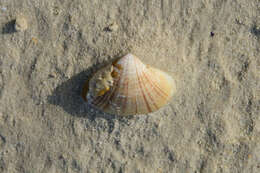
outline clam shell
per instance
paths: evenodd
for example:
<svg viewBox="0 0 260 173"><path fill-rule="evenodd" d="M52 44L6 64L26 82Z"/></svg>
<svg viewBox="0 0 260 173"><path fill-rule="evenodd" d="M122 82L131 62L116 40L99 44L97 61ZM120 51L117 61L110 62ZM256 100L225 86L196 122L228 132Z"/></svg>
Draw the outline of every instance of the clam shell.
<svg viewBox="0 0 260 173"><path fill-rule="evenodd" d="M131 54L127 54L127 55L118 60L95 73L90 80L86 82L83 91L83 97L88 103L101 110L107 113L120 115L127 116L127 115L144 114L152 112L157 110L168 103L170 99L174 93L175 89L174 81L171 76L159 70L144 64L135 56Z"/></svg>

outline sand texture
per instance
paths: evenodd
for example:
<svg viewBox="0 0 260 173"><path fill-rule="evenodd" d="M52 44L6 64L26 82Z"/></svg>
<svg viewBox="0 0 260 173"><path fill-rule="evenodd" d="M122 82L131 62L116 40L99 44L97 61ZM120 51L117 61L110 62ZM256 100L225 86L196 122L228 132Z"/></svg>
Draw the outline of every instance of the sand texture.
<svg viewBox="0 0 260 173"><path fill-rule="evenodd" d="M158 0L6 0L0 0L0 173L260 173L260 0ZM122 118L97 111L88 106L80 96L83 84L95 70L130 51L145 63L163 70L172 75L176 83L176 92L170 103L158 111L145 115Z"/></svg>

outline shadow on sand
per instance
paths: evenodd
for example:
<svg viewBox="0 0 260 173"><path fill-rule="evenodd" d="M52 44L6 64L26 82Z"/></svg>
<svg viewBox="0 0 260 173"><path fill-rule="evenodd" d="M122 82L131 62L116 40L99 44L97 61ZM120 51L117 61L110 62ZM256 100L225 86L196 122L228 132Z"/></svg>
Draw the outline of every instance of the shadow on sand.
<svg viewBox="0 0 260 173"><path fill-rule="evenodd" d="M12 20L10 21L4 25L4 27L2 29L2 33L5 34L11 34L16 32L15 27L15 20Z"/></svg>
<svg viewBox="0 0 260 173"><path fill-rule="evenodd" d="M258 26L254 24L251 28L250 31L252 34L258 37L260 37L260 28L256 27Z"/></svg>

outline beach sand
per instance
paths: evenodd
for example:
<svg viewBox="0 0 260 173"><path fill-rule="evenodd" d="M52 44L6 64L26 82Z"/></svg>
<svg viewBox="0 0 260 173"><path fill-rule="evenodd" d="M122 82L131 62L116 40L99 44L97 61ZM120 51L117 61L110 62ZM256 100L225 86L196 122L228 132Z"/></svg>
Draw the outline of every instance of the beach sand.
<svg viewBox="0 0 260 173"><path fill-rule="evenodd" d="M242 0L238 1L226 0L213 1L209 0L183 0L179 1L163 0L159 1L153 0L132 1L128 0L103 1L69 0L0 0L0 173L7 173L115 173L260 173L260 4L259 0ZM105 114L90 108L80 96L84 82L101 66L128 53L132 53L145 63L165 71L173 77L176 83L176 93L168 105L153 113L125 118ZM22 16L27 21L19 31L15 30L16 19Z"/></svg>

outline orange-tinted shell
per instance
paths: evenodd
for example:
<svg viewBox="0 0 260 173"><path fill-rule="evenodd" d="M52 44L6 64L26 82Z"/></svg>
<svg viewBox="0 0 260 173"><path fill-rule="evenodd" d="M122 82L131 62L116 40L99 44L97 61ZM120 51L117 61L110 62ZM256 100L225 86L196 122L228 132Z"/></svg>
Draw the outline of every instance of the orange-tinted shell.
<svg viewBox="0 0 260 173"><path fill-rule="evenodd" d="M108 113L128 116L126 115L144 114L155 111L167 104L174 93L175 87L174 80L167 74L159 70L146 65L141 62L138 58L131 54L126 55L114 63L102 69L95 74L93 76L84 88L88 88L83 97L93 106Z"/></svg>

